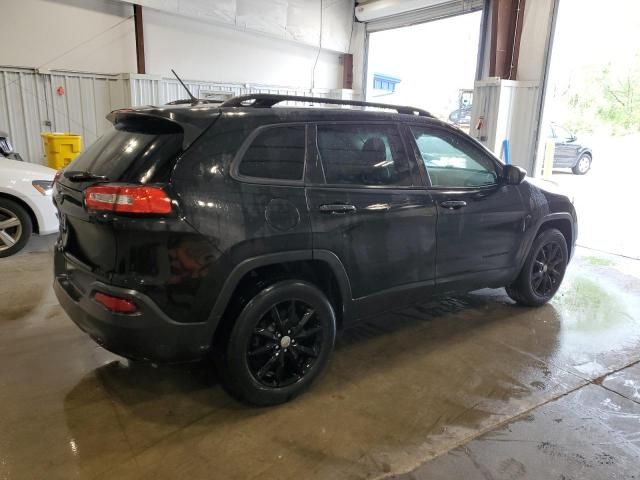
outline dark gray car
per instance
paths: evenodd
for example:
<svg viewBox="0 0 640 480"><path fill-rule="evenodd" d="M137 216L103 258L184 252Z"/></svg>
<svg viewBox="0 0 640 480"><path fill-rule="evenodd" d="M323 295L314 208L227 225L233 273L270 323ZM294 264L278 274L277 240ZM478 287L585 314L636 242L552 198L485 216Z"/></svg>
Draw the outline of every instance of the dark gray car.
<svg viewBox="0 0 640 480"><path fill-rule="evenodd" d="M578 142L576 135L565 128L559 125L551 123L548 133L548 138L553 140L555 144L554 162L553 168L571 168L574 174L580 175L584 175L590 170L593 156L590 148L585 146Z"/></svg>

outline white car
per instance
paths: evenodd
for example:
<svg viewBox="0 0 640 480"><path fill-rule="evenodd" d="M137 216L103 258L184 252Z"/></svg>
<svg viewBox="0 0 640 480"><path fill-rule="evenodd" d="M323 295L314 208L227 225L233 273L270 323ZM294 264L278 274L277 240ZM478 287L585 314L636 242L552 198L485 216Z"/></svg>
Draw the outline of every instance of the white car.
<svg viewBox="0 0 640 480"><path fill-rule="evenodd" d="M24 247L33 233L44 235L53 233L58 230L58 220L51 196L54 178L56 170L40 165L0 157L0 257L6 257L15 254Z"/></svg>

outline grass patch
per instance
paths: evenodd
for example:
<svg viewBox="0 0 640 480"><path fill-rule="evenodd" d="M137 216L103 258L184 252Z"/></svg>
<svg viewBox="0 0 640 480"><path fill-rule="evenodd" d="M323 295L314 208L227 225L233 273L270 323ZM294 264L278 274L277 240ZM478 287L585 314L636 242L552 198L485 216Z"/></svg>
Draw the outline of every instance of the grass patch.
<svg viewBox="0 0 640 480"><path fill-rule="evenodd" d="M615 265L615 262L609 259L601 257L593 256L585 256L587 257L583 257L583 260L588 264L592 266L611 266Z"/></svg>
<svg viewBox="0 0 640 480"><path fill-rule="evenodd" d="M554 304L563 309L563 315L570 319L569 328L585 332L605 329L625 320L628 316L624 302L609 292L595 281L584 278L574 280L567 288L561 290L561 294L554 299Z"/></svg>

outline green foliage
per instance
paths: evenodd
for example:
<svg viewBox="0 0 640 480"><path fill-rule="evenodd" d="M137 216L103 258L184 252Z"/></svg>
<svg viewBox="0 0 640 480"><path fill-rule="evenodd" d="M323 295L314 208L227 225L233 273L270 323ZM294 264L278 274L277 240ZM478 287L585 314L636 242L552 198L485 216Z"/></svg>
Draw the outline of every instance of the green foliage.
<svg viewBox="0 0 640 480"><path fill-rule="evenodd" d="M591 132L604 126L614 135L621 135L640 132L640 52L638 52L630 64L624 66L608 64L599 68L595 67L583 68L579 73L579 79L569 83L562 92L558 92L557 99L565 104L566 108L570 114L565 126L574 131Z"/></svg>
<svg viewBox="0 0 640 480"><path fill-rule="evenodd" d="M603 94L603 99L597 111L598 116L615 128L615 133L635 133L640 132L640 55L636 55L634 63L625 74L614 75L609 64L603 71L601 82Z"/></svg>

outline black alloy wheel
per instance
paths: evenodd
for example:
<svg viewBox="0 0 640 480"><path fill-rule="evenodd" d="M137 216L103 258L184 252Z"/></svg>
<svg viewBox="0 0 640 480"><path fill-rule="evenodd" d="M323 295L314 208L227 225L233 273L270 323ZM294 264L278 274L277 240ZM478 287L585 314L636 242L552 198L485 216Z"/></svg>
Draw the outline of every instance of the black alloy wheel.
<svg viewBox="0 0 640 480"><path fill-rule="evenodd" d="M541 297L547 297L553 295L557 289L564 275L564 271L566 263L561 246L555 241L542 245L538 251L531 273L531 282L534 292Z"/></svg>
<svg viewBox="0 0 640 480"><path fill-rule="evenodd" d="M231 318L225 318L226 333L216 334L214 352L218 373L226 390L236 398L246 403L262 406L279 404L290 400L304 391L325 369L334 346L336 330L336 321L333 307L324 293L313 284L300 280L281 280L258 291L236 309Z"/></svg>
<svg viewBox="0 0 640 480"><path fill-rule="evenodd" d="M254 329L247 350L247 363L252 374L257 381L268 387L284 387L300 380L313 366L319 355L323 340L323 329L318 316L312 306L299 299L291 299L277 304L264 314Z"/></svg>
<svg viewBox="0 0 640 480"><path fill-rule="evenodd" d="M519 304L527 306L540 306L551 300L559 288L564 277L569 258L567 243L564 236L559 230L552 228L539 233L534 241L522 268L518 276L512 284L506 287L507 294Z"/></svg>

